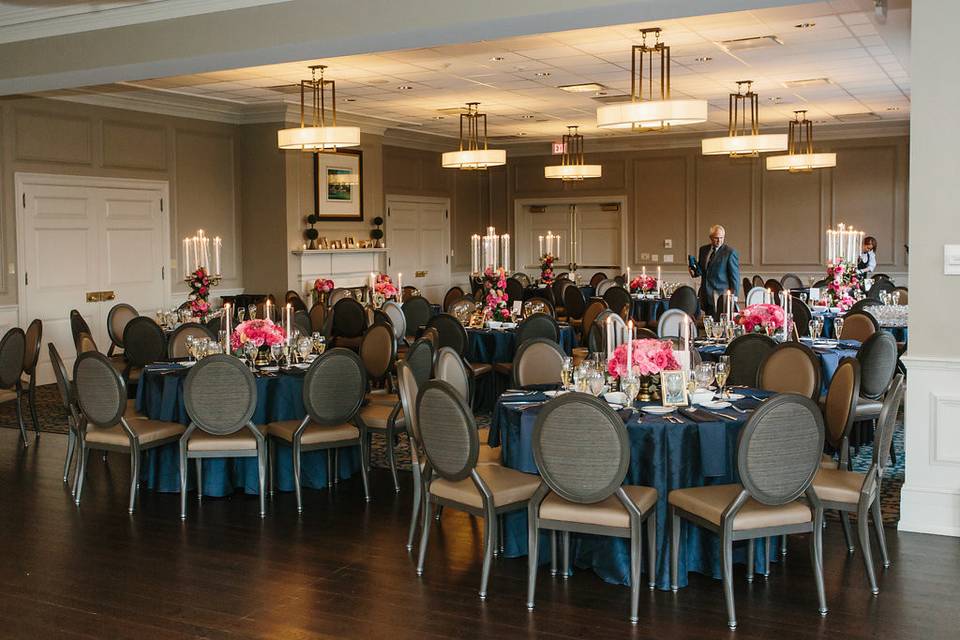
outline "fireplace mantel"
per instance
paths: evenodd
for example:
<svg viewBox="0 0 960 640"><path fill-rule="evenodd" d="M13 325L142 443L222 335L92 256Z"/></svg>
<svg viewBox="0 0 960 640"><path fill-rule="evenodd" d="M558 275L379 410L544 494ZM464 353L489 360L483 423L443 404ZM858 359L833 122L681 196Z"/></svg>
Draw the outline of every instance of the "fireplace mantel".
<svg viewBox="0 0 960 640"><path fill-rule="evenodd" d="M340 249L298 250L291 252L295 266L290 273L297 279L290 283L290 288L297 291L309 291L317 278L331 278L337 287L356 287L368 284L370 272L386 272L388 248L363 248L361 249Z"/></svg>

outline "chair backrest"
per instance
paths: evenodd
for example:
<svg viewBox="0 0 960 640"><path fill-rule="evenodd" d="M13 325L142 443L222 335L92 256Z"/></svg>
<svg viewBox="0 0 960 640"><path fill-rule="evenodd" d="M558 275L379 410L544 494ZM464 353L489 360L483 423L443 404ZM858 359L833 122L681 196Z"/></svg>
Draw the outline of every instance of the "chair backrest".
<svg viewBox="0 0 960 640"><path fill-rule="evenodd" d="M780 283L784 289L800 289L804 288L803 281L798 275L791 273L787 273L780 279Z"/></svg>
<svg viewBox="0 0 960 640"><path fill-rule="evenodd" d="M907 287L897 286L893 291L893 293L898 293L899 295L898 301L900 305L909 305L908 295L909 295Z"/></svg>
<svg viewBox="0 0 960 640"><path fill-rule="evenodd" d="M620 286L615 279L607 278L596 284L595 291L594 295L600 297L604 297L604 295L611 287L615 287Z"/></svg>
<svg viewBox="0 0 960 640"><path fill-rule="evenodd" d="M608 329L611 329L616 336L622 335L626 337L627 331L627 326L621 316L608 309L599 314L593 323L587 341L587 346L591 353L602 353L606 352L606 345Z"/></svg>
<svg viewBox="0 0 960 640"><path fill-rule="evenodd" d="M441 347L437 352L436 363L434 372L436 379L442 380L449 384L467 402L470 397L470 375L461 357L457 352L449 347Z"/></svg>
<svg viewBox="0 0 960 640"><path fill-rule="evenodd" d="M887 277L878 278L877 276L873 276L875 281L873 285L867 293L868 298L879 299L881 292L891 293L896 289L896 285Z"/></svg>
<svg viewBox="0 0 960 640"><path fill-rule="evenodd" d="M754 386L757 382L760 365L770 352L774 350L777 345L776 341L767 336L755 333L750 333L736 338L730 342L724 354L730 356L731 370L728 376L727 384L733 386L737 385Z"/></svg>
<svg viewBox="0 0 960 640"><path fill-rule="evenodd" d="M599 284L601 282L608 279L607 273L601 272L595 272L591 277L589 284L590 287L596 288Z"/></svg>
<svg viewBox="0 0 960 640"><path fill-rule="evenodd" d="M299 311L307 312L307 307L304 301L298 292L292 290L288 290L285 295L285 303L290 305L295 313Z"/></svg>
<svg viewBox="0 0 960 640"><path fill-rule="evenodd" d="M406 353L404 360L397 362L405 362L408 369L410 369L418 384L423 384L433 376L435 350L431 341L421 337L412 344Z"/></svg>
<svg viewBox="0 0 960 640"><path fill-rule="evenodd" d="M873 451L873 463L878 465L880 469L885 469L889 463L891 445L896 426L896 420L905 392L904 374L897 374L892 381L885 397L878 420Z"/></svg>
<svg viewBox="0 0 960 640"><path fill-rule="evenodd" d="M791 301L792 309L792 315L793 323L796 329L798 336L809 336L809 323L812 318L812 313L808 305L794 295Z"/></svg>
<svg viewBox="0 0 960 640"><path fill-rule="evenodd" d="M343 348L334 348L324 353L313 362L305 375L302 395L304 407L313 422L323 426L337 425L346 423L353 419L363 403L367 382L367 378L363 362L353 351Z"/></svg>
<svg viewBox="0 0 960 640"><path fill-rule="evenodd" d="M332 307L336 305L336 303L344 299L354 299L353 293L350 289L344 288L335 288L330 293L328 299L328 305Z"/></svg>
<svg viewBox="0 0 960 640"><path fill-rule="evenodd" d="M333 322L332 326L334 335L339 337L350 338L360 337L366 328L366 314L363 305L352 297L346 297L335 303L333 307Z"/></svg>
<svg viewBox="0 0 960 640"><path fill-rule="evenodd" d="M125 356L129 365L135 367L141 367L165 358L167 353L165 337L163 331L152 318L145 316L138 316L126 324L123 340ZM203 332L207 331L206 327L202 327Z"/></svg>
<svg viewBox="0 0 960 640"><path fill-rule="evenodd" d="M206 326L202 324L193 322L189 322L178 326L170 335L167 341L167 356L170 358L183 358L189 355L187 348L187 338L191 336L195 338L207 338L216 339L217 336Z"/></svg>
<svg viewBox="0 0 960 640"><path fill-rule="evenodd" d="M444 311L448 311L451 304L454 302L459 300L465 296L464 290L458 286L453 286L445 293L441 309Z"/></svg>
<svg viewBox="0 0 960 640"><path fill-rule="evenodd" d="M783 290L783 286L781 285L780 281L773 278L769 278L764 284L764 288L771 290L775 295Z"/></svg>
<svg viewBox="0 0 960 640"><path fill-rule="evenodd" d="M112 307L108 313L107 320L107 331L110 339L118 348L123 348L123 333L127 323L131 320L139 315L138 311L131 305L124 303L118 303Z"/></svg>
<svg viewBox="0 0 960 640"><path fill-rule="evenodd" d="M853 304L848 313L852 313L866 310L868 307L883 306L879 299L867 298L863 298Z"/></svg>
<svg viewBox="0 0 960 640"><path fill-rule="evenodd" d="M89 351L99 351L92 335L85 333L80 333L77 346L77 351L78 355Z"/></svg>
<svg viewBox="0 0 960 640"><path fill-rule="evenodd" d="M575 286L566 286L563 293L564 307L569 318L580 319L583 317L586 307L586 302L583 294L579 287Z"/></svg>
<svg viewBox="0 0 960 640"><path fill-rule="evenodd" d="M823 418L817 404L808 398L790 394L782 394L766 400L748 420L739 438L737 458L737 465L742 484L754 499L766 505L782 505L797 499L806 491L819 467L825 437Z"/></svg>
<svg viewBox="0 0 960 640"><path fill-rule="evenodd" d="M506 283L505 292L507 295L509 303L511 306L514 301L523 301L524 285L520 280L512 277L506 279Z"/></svg>
<svg viewBox="0 0 960 640"><path fill-rule="evenodd" d="M516 330L516 341L519 346L529 340L539 338L545 338L555 342L559 342L559 326L556 321L552 316L545 313L536 313L524 319L518 326Z"/></svg>
<svg viewBox="0 0 960 640"><path fill-rule="evenodd" d="M33 376L35 372L36 365L38 361L41 345L43 329L42 321L39 319L35 319L30 322L25 333L25 347L22 365L23 372Z"/></svg>
<svg viewBox="0 0 960 640"><path fill-rule="evenodd" d="M572 281L567 278L561 276L557 276L551 286L554 298L554 305L565 305L565 291L567 287L574 286Z"/></svg>
<svg viewBox="0 0 960 640"><path fill-rule="evenodd" d="M396 355L396 344L391 327L383 325L374 325L367 330L360 345L360 356L368 377L374 380L381 380L391 371Z"/></svg>
<svg viewBox="0 0 960 640"><path fill-rule="evenodd" d="M293 325L295 329L299 330L301 336L310 336L313 330L311 321L308 312L304 309L295 309L293 316Z"/></svg>
<svg viewBox="0 0 960 640"><path fill-rule="evenodd" d="M625 287L617 285L609 287L601 294L609 309L625 319L628 319L632 310L633 300L630 294Z"/></svg>
<svg viewBox="0 0 960 640"><path fill-rule="evenodd" d="M238 431L250 423L257 404L257 391L255 378L248 368L237 358L224 354L205 357L192 367L184 383L184 400L186 411L192 423L205 432L215 435L228 435Z"/></svg>
<svg viewBox="0 0 960 640"><path fill-rule="evenodd" d="M607 304L601 299L592 299L587 306L582 316L581 329L581 337L585 340L597 316L607 309Z"/></svg>
<svg viewBox="0 0 960 640"><path fill-rule="evenodd" d="M535 297L525 301L522 306L522 316L526 318L539 313L546 314L555 318L555 310L553 304L545 298ZM549 291L548 288L543 291Z"/></svg>
<svg viewBox="0 0 960 640"><path fill-rule="evenodd" d="M512 277L518 280L524 287L528 287L531 283L530 278L526 273L522 272L515 272Z"/></svg>
<svg viewBox="0 0 960 640"><path fill-rule="evenodd" d="M819 398L821 386L821 369L819 359L812 349L798 342L785 342L780 344L764 358L760 365L757 381L758 388L779 393L793 393L816 400Z"/></svg>
<svg viewBox="0 0 960 640"><path fill-rule="evenodd" d="M766 288L755 286L748 291L745 298L745 304L748 306L763 303L766 295Z"/></svg>
<svg viewBox="0 0 960 640"><path fill-rule="evenodd" d="M742 285L744 298L746 299L748 292L753 288L751 280L746 277L742 277Z"/></svg>
<svg viewBox="0 0 960 640"><path fill-rule="evenodd" d="M47 343L51 366L54 372L57 385L63 407L70 415L73 411L74 395L71 382L62 359L59 354L53 342Z"/></svg>
<svg viewBox="0 0 960 640"><path fill-rule="evenodd" d="M434 327L426 327L421 334L421 338L430 342L435 353L440 347L439 331Z"/></svg>
<svg viewBox="0 0 960 640"><path fill-rule="evenodd" d="M79 355L74 365L73 386L79 408L89 423L99 427L108 427L118 424L126 408L127 392L123 379L107 358L98 352L90 351Z"/></svg>
<svg viewBox="0 0 960 640"><path fill-rule="evenodd" d="M409 430L408 434L412 436L412 450L420 445L420 436L416 410L416 403L419 387L429 381L429 377L420 383L411 366L406 361L397 361L397 375L398 391L405 422Z"/></svg>
<svg viewBox="0 0 960 640"><path fill-rule="evenodd" d="M856 340L860 342L865 342L873 335L878 332L879 328L877 321L869 312L862 310L849 312L845 315L842 330L842 335L836 337L841 339L852 340Z"/></svg>
<svg viewBox="0 0 960 640"><path fill-rule="evenodd" d="M684 311L691 317L696 318L699 307L699 303L696 291L690 286L684 285L677 288L671 295L669 301L669 309L679 309Z"/></svg>
<svg viewBox="0 0 960 640"><path fill-rule="evenodd" d="M673 337L680 337L682 330L682 324L687 321L691 326L691 336L695 335L695 324L690 315L680 308L671 308L662 313L658 320L657 331L658 337L664 338Z"/></svg>
<svg viewBox="0 0 960 640"><path fill-rule="evenodd" d="M764 279L759 275L754 275L752 278L752 283L754 287L764 288Z"/></svg>
<svg viewBox="0 0 960 640"><path fill-rule="evenodd" d="M833 448L839 450L853 425L859 393L861 375L859 362L855 358L847 357L841 360L831 379L824 403L823 409L826 426L826 439Z"/></svg>
<svg viewBox="0 0 960 640"><path fill-rule="evenodd" d="M404 340L407 328L406 319L401 305L395 301L387 301L382 305L381 309L390 319L395 338L399 341Z"/></svg>
<svg viewBox="0 0 960 640"><path fill-rule="evenodd" d="M219 332L223 327L223 316L213 316L208 319L204 324L209 331L215 336L219 336Z"/></svg>
<svg viewBox="0 0 960 640"><path fill-rule="evenodd" d="M70 318L71 330L75 346L79 354L80 351L80 337L82 334L86 334L92 337L92 334L87 323L78 310L74 309L70 311Z"/></svg>
<svg viewBox="0 0 960 640"><path fill-rule="evenodd" d="M418 395L416 411L422 446L434 472L442 478L452 481L458 481L467 478L475 468L479 454L479 436L473 415L463 398L448 384L441 380L432 380L422 386Z"/></svg>
<svg viewBox="0 0 960 640"><path fill-rule="evenodd" d="M14 387L19 379L23 370L23 364L26 347L26 336L22 329L15 327L7 331L0 343L0 388L8 389Z"/></svg>
<svg viewBox="0 0 960 640"><path fill-rule="evenodd" d="M413 296L403 302L402 309L406 322L406 329L407 335L415 335L419 328L427 324L432 314L430 303L424 298L420 296Z"/></svg>
<svg viewBox="0 0 960 640"><path fill-rule="evenodd" d="M468 340L466 331L458 319L453 315L446 313L441 313L429 319L427 326L434 328L438 331L439 337L439 347L451 347L459 355L463 355L466 351L468 344Z"/></svg>
<svg viewBox="0 0 960 640"><path fill-rule="evenodd" d="M551 400L542 407L535 422L532 443L534 459L543 481L561 498L575 503L590 504L603 501L619 489L623 483L630 461L630 444L624 421L604 402L584 393L569 393Z"/></svg>
<svg viewBox="0 0 960 640"><path fill-rule="evenodd" d="M407 285L402 288L401 295L401 302L404 303L415 297L422 297L422 294L417 287L411 285Z"/></svg>
<svg viewBox="0 0 960 640"><path fill-rule="evenodd" d="M309 315L312 329L314 331L323 332L324 326L327 316L327 307L323 304L317 303L312 306L309 311Z"/></svg>
<svg viewBox="0 0 960 640"><path fill-rule="evenodd" d="M861 395L873 399L879 398L887 389L896 370L898 354L896 341L890 333L881 331L874 334L862 344L856 356L861 368Z"/></svg>
<svg viewBox="0 0 960 640"><path fill-rule="evenodd" d="M513 363L513 375L516 386L523 387L533 385L558 384L562 382L561 371L565 354L556 342L546 338L534 338L521 344L517 350Z"/></svg>
<svg viewBox="0 0 960 640"><path fill-rule="evenodd" d="M446 312L455 317L463 324L468 324L477 307L477 302L469 297L464 297L452 303L451 303Z"/></svg>

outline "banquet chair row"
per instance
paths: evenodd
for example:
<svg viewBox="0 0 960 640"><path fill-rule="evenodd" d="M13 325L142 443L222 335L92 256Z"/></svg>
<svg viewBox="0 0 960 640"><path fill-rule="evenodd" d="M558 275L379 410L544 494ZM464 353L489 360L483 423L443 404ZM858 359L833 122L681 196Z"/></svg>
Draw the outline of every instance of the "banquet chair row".
<svg viewBox="0 0 960 640"><path fill-rule="evenodd" d="M21 441L24 447L29 446L29 442L21 404L24 395L26 396L36 437L40 434L36 400L37 364L39 357L43 328L41 319L34 319L28 326L26 332L16 327L9 329L0 342L0 389L14 391L14 398L17 421L21 436ZM29 379L24 383L24 375Z"/></svg>

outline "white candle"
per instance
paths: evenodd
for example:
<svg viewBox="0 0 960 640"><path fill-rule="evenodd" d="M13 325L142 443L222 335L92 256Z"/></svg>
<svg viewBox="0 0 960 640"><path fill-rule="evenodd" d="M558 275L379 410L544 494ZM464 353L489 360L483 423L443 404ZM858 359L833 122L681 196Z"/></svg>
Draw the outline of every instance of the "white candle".
<svg viewBox="0 0 960 640"><path fill-rule="evenodd" d="M292 341L292 307L290 303L287 303L285 307L285 316L284 320L285 326L285 331L287 336L287 340L288 344Z"/></svg>
<svg viewBox="0 0 960 640"><path fill-rule="evenodd" d="M661 286L660 288L661 278L661 268L658 264L657 269L657 292L659 293Z"/></svg>
<svg viewBox="0 0 960 640"><path fill-rule="evenodd" d="M645 265L643 266L642 267L642 274L643 278L646 278L646 269Z"/></svg>
<svg viewBox="0 0 960 640"><path fill-rule="evenodd" d="M183 243L184 247L183 264L182 268L185 277L189 270L190 260L190 239L187 237L185 237Z"/></svg>
<svg viewBox="0 0 960 640"><path fill-rule="evenodd" d="M765 297L764 302L768 304L772 303L773 301L773 296L771 288L767 288L765 293Z"/></svg>
<svg viewBox="0 0 960 640"><path fill-rule="evenodd" d="M402 281L402 273L401 271L398 275L397 289L398 293L397 295L398 299L402 299L402 292L403 288Z"/></svg>
<svg viewBox="0 0 960 640"><path fill-rule="evenodd" d="M615 348L613 345L612 320L612 316L607 318L606 323L605 331L606 337L606 348L607 358L611 357Z"/></svg>
<svg viewBox="0 0 960 640"><path fill-rule="evenodd" d="M628 323L628 339L626 343L626 360L627 366L626 368L628 376L632 375L632 347L633 325L632 318Z"/></svg>
<svg viewBox="0 0 960 640"><path fill-rule="evenodd" d="M505 234L501 236L502 250L502 265L506 273L510 272L511 265L510 256L510 234Z"/></svg>
<svg viewBox="0 0 960 640"><path fill-rule="evenodd" d="M630 270L629 265L626 269L626 285L629 291L629 287L631 279Z"/></svg>
<svg viewBox="0 0 960 640"><path fill-rule="evenodd" d="M370 272L369 277L369 285L371 292L373 292L375 286L376 276L374 272Z"/></svg>
<svg viewBox="0 0 960 640"><path fill-rule="evenodd" d="M272 320L271 303L269 299L265 302L264 309L265 319Z"/></svg>
<svg viewBox="0 0 960 640"><path fill-rule="evenodd" d="M690 333L689 318L684 317L682 325L682 336L683 350L688 353L690 349Z"/></svg>
<svg viewBox="0 0 960 640"><path fill-rule="evenodd" d="M538 241L539 251L538 256L541 257L545 255L544 252L544 238L543 234L538 236Z"/></svg>
<svg viewBox="0 0 960 640"><path fill-rule="evenodd" d="M223 326L225 333L225 344L223 345L224 351L228 356L231 351L231 345L230 345L232 329L232 307L230 303L224 303L223 308L224 312L223 319Z"/></svg>
<svg viewBox="0 0 960 640"><path fill-rule="evenodd" d="M220 262L221 255L222 239L218 236L214 238L215 267L215 274L219 277L221 274L221 260Z"/></svg>

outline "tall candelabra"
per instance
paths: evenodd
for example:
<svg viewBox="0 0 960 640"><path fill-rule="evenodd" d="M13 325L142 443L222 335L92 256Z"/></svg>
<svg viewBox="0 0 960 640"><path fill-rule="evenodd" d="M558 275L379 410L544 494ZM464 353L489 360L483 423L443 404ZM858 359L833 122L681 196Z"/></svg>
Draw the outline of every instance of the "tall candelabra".
<svg viewBox="0 0 960 640"><path fill-rule="evenodd" d="M861 231L857 231L851 226L840 223L836 229L826 229L826 242L828 263L833 264L839 261L857 264L865 233Z"/></svg>
<svg viewBox="0 0 960 640"><path fill-rule="evenodd" d="M487 227L485 235L474 234L471 238L471 254L472 274L481 275L489 269L494 272L501 270L505 273L510 273L510 238L509 234L498 235L495 231L495 227Z"/></svg>

